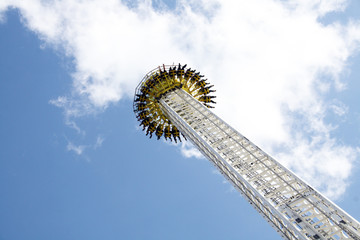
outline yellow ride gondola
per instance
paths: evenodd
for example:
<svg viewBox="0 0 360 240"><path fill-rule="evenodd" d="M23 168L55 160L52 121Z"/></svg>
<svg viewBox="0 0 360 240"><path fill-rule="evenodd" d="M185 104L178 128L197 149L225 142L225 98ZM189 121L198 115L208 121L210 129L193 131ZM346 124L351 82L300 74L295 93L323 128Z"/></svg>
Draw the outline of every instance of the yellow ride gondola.
<svg viewBox="0 0 360 240"><path fill-rule="evenodd" d="M179 131L163 113L158 102L162 96L170 91L181 88L209 108L213 108L214 101L212 99L216 97L208 95L216 90L209 90L214 86L212 85L208 86L207 80L203 78L204 76L194 70L185 67L188 65L182 65L180 64L176 66L175 65L159 67L148 73L137 87L133 105L136 116L147 135L151 137L154 132L158 140L163 136L167 140L181 141L181 135L186 140L185 136Z"/></svg>

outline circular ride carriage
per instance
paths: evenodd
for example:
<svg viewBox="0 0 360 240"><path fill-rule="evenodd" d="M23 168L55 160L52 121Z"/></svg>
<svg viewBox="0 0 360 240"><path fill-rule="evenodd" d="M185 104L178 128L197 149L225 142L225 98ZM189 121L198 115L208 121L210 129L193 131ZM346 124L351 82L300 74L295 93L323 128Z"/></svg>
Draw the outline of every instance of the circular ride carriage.
<svg viewBox="0 0 360 240"><path fill-rule="evenodd" d="M176 89L182 89L209 108L213 108L212 104L216 104L213 100L214 96L209 95L210 93L216 91L211 89L214 85L209 85L206 79L202 78L205 77L195 70L180 64L178 65L165 65L157 67L144 76L144 77L137 87L135 91L133 106L134 113L147 135L151 138L154 132L158 140L163 136L167 140L181 141L180 132L171 122L163 112L161 109L158 101L167 93ZM185 140L185 135L181 134Z"/></svg>

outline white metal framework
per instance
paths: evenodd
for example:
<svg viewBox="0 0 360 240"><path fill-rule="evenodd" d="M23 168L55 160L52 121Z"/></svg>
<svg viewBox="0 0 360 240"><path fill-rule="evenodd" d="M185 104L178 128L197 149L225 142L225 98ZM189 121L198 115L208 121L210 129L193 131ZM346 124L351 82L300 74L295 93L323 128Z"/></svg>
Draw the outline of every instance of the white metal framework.
<svg viewBox="0 0 360 240"><path fill-rule="evenodd" d="M306 183L259 148L210 111L201 103L180 88L165 94L159 101L162 110L172 122L220 171L273 227L285 239L355 239L360 240L360 224L349 215Z"/></svg>

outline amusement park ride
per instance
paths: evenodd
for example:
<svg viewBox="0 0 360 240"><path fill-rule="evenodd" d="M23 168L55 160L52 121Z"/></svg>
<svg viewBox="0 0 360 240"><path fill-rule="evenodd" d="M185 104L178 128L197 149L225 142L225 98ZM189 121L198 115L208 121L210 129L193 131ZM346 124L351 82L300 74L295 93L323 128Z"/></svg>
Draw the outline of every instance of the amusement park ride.
<svg viewBox="0 0 360 240"><path fill-rule="evenodd" d="M179 64L159 67L151 71L145 76L136 89L133 106L136 116L147 135L151 138L154 133L159 140L162 136L167 140L181 141L181 138L190 140L220 171L247 200L284 239L325 239L329 240L350 239L360 240L360 223L340 208L271 157L209 110L215 102L213 100L215 96L209 95L214 91L200 73Z"/></svg>

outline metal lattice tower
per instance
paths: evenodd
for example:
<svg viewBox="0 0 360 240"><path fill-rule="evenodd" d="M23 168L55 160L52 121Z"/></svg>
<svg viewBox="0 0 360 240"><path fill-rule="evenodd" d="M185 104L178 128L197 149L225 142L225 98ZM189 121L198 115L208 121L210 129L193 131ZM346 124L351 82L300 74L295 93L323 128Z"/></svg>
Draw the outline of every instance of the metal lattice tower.
<svg viewBox="0 0 360 240"><path fill-rule="evenodd" d="M150 116L158 122L157 127L169 124L173 125L191 141L220 171L247 200L271 225L285 239L325 239L329 240L348 239L360 240L360 223L352 217L271 157L209 110L208 106L194 97L200 88L193 90L177 86L173 88L160 88L161 95L155 97L157 111L161 111L162 117ZM164 66L164 70L154 70L144 77L137 89L138 94L148 79L155 74L172 70L172 66ZM185 80L180 75L178 81L182 85ZM134 110L138 114L137 106L138 102L134 101ZM148 104L155 104L149 100ZM151 94L145 96L152 98Z"/></svg>

